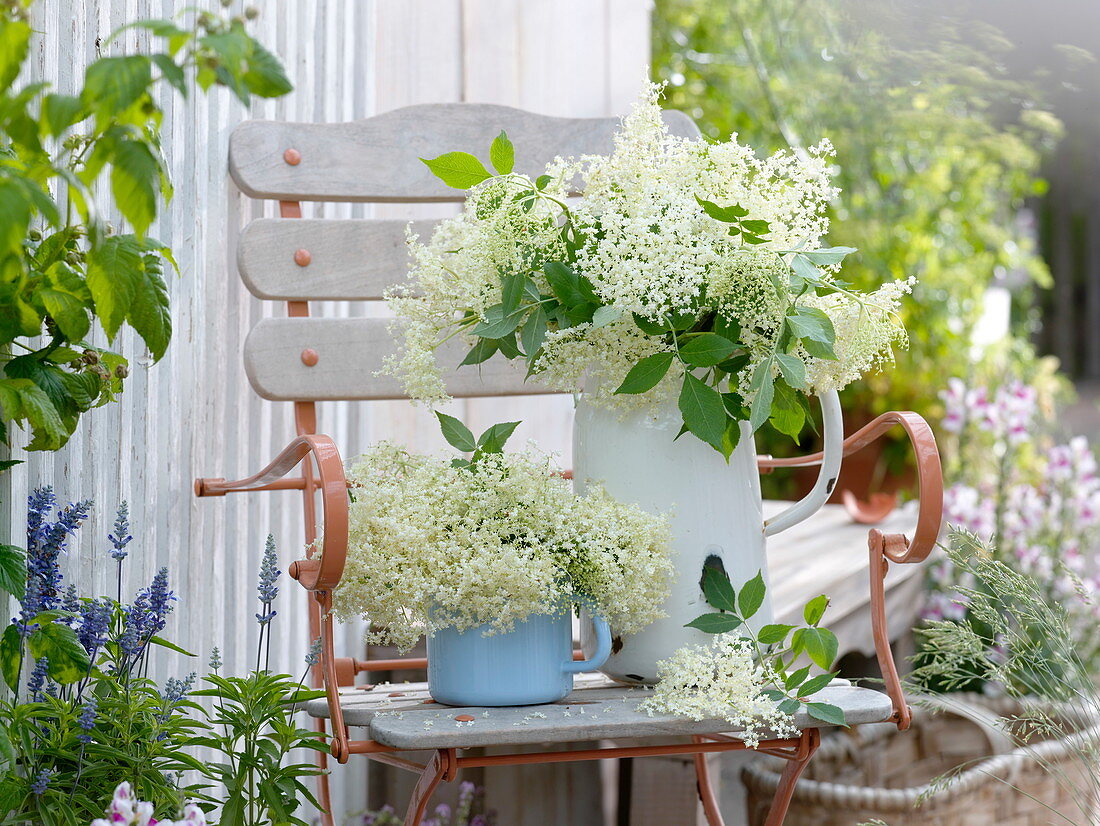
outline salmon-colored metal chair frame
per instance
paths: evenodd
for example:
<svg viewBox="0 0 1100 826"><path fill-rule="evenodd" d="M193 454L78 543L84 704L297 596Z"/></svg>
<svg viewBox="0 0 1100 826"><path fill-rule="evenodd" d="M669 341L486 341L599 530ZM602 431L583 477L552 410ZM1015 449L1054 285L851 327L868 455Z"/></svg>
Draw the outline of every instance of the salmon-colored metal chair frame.
<svg viewBox="0 0 1100 826"><path fill-rule="evenodd" d="M744 742L725 734L691 735L682 743L466 756L451 748L438 749L425 765L402 757L396 749L372 740L352 740L340 704L339 689L353 684L358 673L427 668L425 658L363 660L336 656L331 610L332 593L341 581L348 545L349 495L341 454L331 438L318 433L316 404L311 399L293 400L296 437L265 469L245 479L200 478L195 481L196 496L209 497L241 492L301 490L306 545L312 545L323 530L323 551L318 557L294 562L288 573L309 592L309 640L321 639L321 657L311 674L314 686L325 689L330 716L330 755L342 764L355 754L420 774L404 820L405 826L420 824L432 793L441 781L452 781L461 768L667 755L693 755L700 797L709 826L723 826L705 754L746 749ZM876 653L893 709L891 720L904 730L912 720L892 654L887 627L884 580L890 564L920 563L935 546L941 525L943 489L939 455L933 433L923 418L912 412L882 414L844 441L844 456L859 450L899 424L911 440L916 456L920 510L912 541L900 534L886 535L872 528L869 533L871 620ZM765 826L781 826L797 781L821 741L818 729L805 729L800 737L760 742L758 751L788 760ZM308 197L309 187L283 183L265 190L250 186L248 173L233 165L234 177L245 193L260 197L302 195L301 200L399 200L385 197ZM793 459L758 458L763 473L778 468L820 465L821 453ZM318 778L323 826L334 826L327 776ZM281 219L302 218L300 200L278 197ZM304 157L296 145L282 147L279 162L296 168ZM306 319L310 312L308 300L287 300L287 316ZM303 248L292 253L296 266L309 267L314 252ZM318 352L307 347L300 352L301 363L309 368L318 363ZM850 510L857 521L872 521L876 516L850 501ZM499 107L469 107L515 116L538 117ZM409 116L435 107L411 107L401 111ZM284 124L291 129L324 128L306 124ZM318 731L326 731L325 720L317 719ZM287 476L300 466L300 475ZM276 162L266 159L268 170Z"/></svg>

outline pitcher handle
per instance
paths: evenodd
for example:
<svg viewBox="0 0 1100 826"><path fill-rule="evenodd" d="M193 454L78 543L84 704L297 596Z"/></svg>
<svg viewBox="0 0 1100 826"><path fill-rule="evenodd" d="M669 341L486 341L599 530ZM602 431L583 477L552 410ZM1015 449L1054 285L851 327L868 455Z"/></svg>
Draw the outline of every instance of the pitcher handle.
<svg viewBox="0 0 1100 826"><path fill-rule="evenodd" d="M837 390L830 390L819 397L823 421L823 446L821 467L814 486L806 496L766 522L763 527L765 536L774 535L799 523L818 511L826 502L833 491L839 474L843 453L843 423Z"/></svg>
<svg viewBox="0 0 1100 826"><path fill-rule="evenodd" d="M590 613L590 617L595 629L597 641L596 650L590 658L581 661L569 660L563 664L563 671L570 674L597 669L603 665L611 654L611 633L607 621L594 613Z"/></svg>

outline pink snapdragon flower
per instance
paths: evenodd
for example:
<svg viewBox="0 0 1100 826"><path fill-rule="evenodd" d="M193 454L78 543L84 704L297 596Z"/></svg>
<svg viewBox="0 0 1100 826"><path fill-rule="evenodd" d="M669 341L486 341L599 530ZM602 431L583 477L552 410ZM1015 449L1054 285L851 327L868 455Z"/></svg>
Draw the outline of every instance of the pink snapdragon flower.
<svg viewBox="0 0 1100 826"><path fill-rule="evenodd" d="M154 812L152 803L138 800L135 796L129 783L124 781L116 787L106 818L98 818L92 821L91 826L186 826L206 826L205 814L193 803L185 806L183 819L178 821L158 820L153 817Z"/></svg>

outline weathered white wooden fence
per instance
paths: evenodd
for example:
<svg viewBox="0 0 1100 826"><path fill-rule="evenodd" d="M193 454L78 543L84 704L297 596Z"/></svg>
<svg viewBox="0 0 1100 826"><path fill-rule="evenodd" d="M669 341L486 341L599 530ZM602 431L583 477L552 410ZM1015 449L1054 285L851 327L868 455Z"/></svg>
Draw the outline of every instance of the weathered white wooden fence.
<svg viewBox="0 0 1100 826"><path fill-rule="evenodd" d="M52 484L62 499L95 498L96 511L65 561L70 579L87 592L104 592L113 569L103 545L118 502L128 499L135 528L126 586L132 590L146 584L160 566L169 566L179 603L168 632L183 646L202 655L218 644L230 671L245 670L255 644L254 576L267 532L279 540L284 566L300 552L300 508L294 492L196 501L190 483L196 475L244 476L261 468L292 435L289 405L265 402L252 394L240 359L243 337L266 310L243 289L236 270L236 244L241 226L260 214L233 190L226 175L226 145L233 126L249 117L307 121L346 121L418 102L469 101L503 103L549 114L591 116L624 113L640 85L648 58L650 0L270 0L255 3L261 12L253 30L284 62L296 90L285 98L244 109L224 91L167 101L163 138L177 197L152 232L173 247L182 272L171 284L175 334L167 357L155 366L126 333L119 343L133 368L121 403L90 412L65 450L52 454L12 454L27 461L0 479L0 524L22 545L24 496L36 485ZM113 30L138 18L170 18L190 0L40 0L31 8L37 32L33 74L67 92ZM321 426L351 454L382 435L425 442L433 429L424 417L410 417L407 407L381 403L368 408L328 402L321 409ZM564 452L571 414L567 400L534 405L519 398L508 411L467 403L462 411L475 427L506 418L525 418L525 435ZM273 668L299 673L306 646L303 594L284 580L275 627L278 649ZM365 802L365 767L337 772L337 810L351 811ZM326 215L407 217L388 207L335 206ZM104 52L115 53L143 45L144 34L132 30ZM354 315L364 310L345 301L323 305L324 315ZM203 670L204 665L179 662L174 671ZM348 651L360 630L348 629Z"/></svg>

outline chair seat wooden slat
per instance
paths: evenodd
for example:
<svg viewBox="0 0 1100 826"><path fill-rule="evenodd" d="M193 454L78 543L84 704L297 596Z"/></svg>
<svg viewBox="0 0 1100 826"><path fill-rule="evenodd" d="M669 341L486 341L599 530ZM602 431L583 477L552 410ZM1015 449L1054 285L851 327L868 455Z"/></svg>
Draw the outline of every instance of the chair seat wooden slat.
<svg viewBox="0 0 1100 826"><path fill-rule="evenodd" d="M407 398L402 383L393 377L376 375L388 357L400 346L389 331L391 320L376 318L268 318L260 321L249 333L244 350L246 372L255 391L265 399L285 401L333 400L375 400ZM545 394L553 392L537 381L524 382L525 364L504 360L499 354L481 365L458 367L469 348L456 338L437 350L437 360L443 368L449 392L456 398ZM302 356L306 350L312 350L317 359L311 367Z"/></svg>
<svg viewBox="0 0 1100 826"><path fill-rule="evenodd" d="M558 743L625 738L639 738L730 733L730 723L720 719L694 721L680 716L663 714L650 715L637 707L651 692L644 689L622 686L612 687L594 684L577 686L567 698L553 704L498 708L458 708L423 702L410 706L362 703L362 691L344 691L341 696L346 724L369 727L371 738L388 747L407 750ZM841 680L822 690L813 700L834 704L843 710L849 725L883 722L891 718L893 710L889 696L879 691L855 687ZM328 716L328 707L324 699L308 702L307 711L317 716ZM800 729L825 725L810 718L804 711L795 714L795 723ZM401 688L390 686L375 690L387 695Z"/></svg>
<svg viewBox="0 0 1100 826"><path fill-rule="evenodd" d="M410 261L405 242L407 220L350 220L262 218L249 223L242 233L238 250L238 267L243 281L251 293L262 300L379 300L389 286L404 282ZM411 222L412 231L423 238L428 238L438 222L434 220L420 220Z"/></svg>
<svg viewBox="0 0 1100 826"><path fill-rule="evenodd" d="M456 150L471 152L486 160L491 140L504 129L516 147L516 171L537 176L555 156L608 153L619 118L564 118L545 116L493 104L424 104L402 108L355 122L326 124L248 121L236 127L230 139L229 158L231 176L243 192L252 197L284 200L382 202L421 202L462 201L466 193L445 186L419 161ZM664 115L673 133L694 138L699 131L687 115L672 110ZM294 150L293 163L287 161L287 150Z"/></svg>

